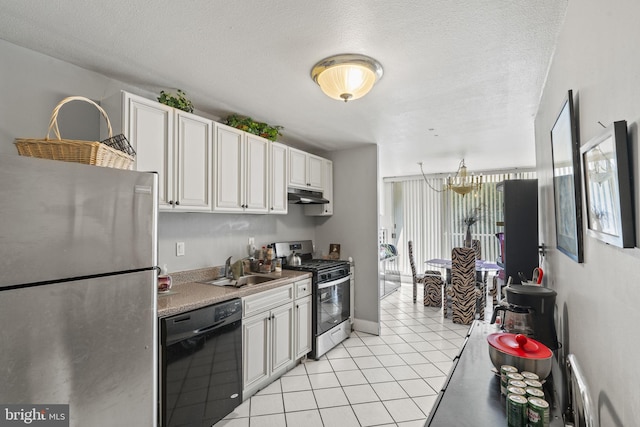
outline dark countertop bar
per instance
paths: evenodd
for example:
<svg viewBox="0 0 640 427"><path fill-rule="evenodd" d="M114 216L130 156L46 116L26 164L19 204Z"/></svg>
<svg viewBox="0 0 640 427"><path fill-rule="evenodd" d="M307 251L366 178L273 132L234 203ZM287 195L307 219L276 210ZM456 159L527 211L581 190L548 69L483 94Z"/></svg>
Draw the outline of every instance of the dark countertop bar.
<svg viewBox="0 0 640 427"><path fill-rule="evenodd" d="M225 287L202 283L217 278L219 270L216 267L175 273L171 273L173 286L168 293L158 293L157 308L157 314L159 318L170 316L232 299L246 296L285 285L298 280L311 277L312 273L288 270L276 273L270 273L274 280L255 285L245 286L239 288L231 287Z"/></svg>
<svg viewBox="0 0 640 427"><path fill-rule="evenodd" d="M484 321L474 321L460 353L454 361L454 365L433 408L425 426L446 427L507 426L505 397L500 394L500 377L494 372L494 368L489 355L489 345L486 338L489 334L500 331L497 326ZM552 376L546 379L544 388L545 398L550 403L550 427L559 426L564 426L560 408L557 408Z"/></svg>

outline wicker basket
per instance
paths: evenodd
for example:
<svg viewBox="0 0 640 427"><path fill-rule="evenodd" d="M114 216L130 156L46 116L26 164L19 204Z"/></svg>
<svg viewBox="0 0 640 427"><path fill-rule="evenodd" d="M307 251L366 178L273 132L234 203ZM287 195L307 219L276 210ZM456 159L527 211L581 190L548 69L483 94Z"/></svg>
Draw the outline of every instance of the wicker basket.
<svg viewBox="0 0 640 427"><path fill-rule="evenodd" d="M109 138L112 139L112 130L110 121L106 113L98 104L87 98L79 96L72 96L62 100L53 110L47 134L44 139L34 139L16 138L15 144L20 155L25 156L79 163L122 169L131 169L134 160L133 156L97 141L70 140L61 138L57 120L59 111L64 104L75 100L87 102L95 106L100 112L107 123ZM57 139L49 139L52 129Z"/></svg>

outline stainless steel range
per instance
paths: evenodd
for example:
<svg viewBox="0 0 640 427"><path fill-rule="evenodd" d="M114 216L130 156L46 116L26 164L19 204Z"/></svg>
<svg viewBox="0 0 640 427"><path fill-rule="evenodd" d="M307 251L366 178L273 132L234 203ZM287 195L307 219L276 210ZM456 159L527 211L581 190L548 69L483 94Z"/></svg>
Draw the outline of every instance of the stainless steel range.
<svg viewBox="0 0 640 427"><path fill-rule="evenodd" d="M338 344L350 336L351 329L350 320L350 279L349 275L350 267L348 262L340 260L313 259L313 242L311 240L274 243L276 256L283 259L283 268L294 270L312 272L312 294L313 298L312 321L312 330L313 336L311 357L317 359ZM291 265L286 261L293 252L300 257L301 261L300 265Z"/></svg>

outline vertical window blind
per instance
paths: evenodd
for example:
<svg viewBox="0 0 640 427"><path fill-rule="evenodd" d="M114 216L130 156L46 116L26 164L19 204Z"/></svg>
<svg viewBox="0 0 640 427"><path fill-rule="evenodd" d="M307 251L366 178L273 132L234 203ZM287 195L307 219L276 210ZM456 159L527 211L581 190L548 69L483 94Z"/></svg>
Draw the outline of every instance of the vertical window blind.
<svg viewBox="0 0 640 427"><path fill-rule="evenodd" d="M450 259L452 247L463 246L467 228L463 220L479 207L479 221L470 227L472 238L480 241L484 260L495 261L498 255L498 242L494 234L503 230L500 224L503 218L502 207L502 192L497 190L496 184L508 179L536 179L536 171L517 171L483 175L483 183L481 191L463 196L445 189L446 177L427 177L428 185L423 177L414 177L385 179L384 191L393 193L385 197L392 202L391 212L385 211L385 215L390 215L394 227L392 237L389 242L395 244L398 249L399 267L403 275L410 276L411 272L408 256L408 241L413 241L415 262L418 274L427 269L436 269L425 264L426 260L436 258Z"/></svg>

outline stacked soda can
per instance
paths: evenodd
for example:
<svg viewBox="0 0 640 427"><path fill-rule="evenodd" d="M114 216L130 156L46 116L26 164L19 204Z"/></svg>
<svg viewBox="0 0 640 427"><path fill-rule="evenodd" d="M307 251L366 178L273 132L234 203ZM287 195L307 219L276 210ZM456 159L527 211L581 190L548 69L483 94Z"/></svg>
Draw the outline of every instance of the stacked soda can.
<svg viewBox="0 0 640 427"><path fill-rule="evenodd" d="M506 396L507 394L507 390L508 382L510 378L508 378L508 374L514 374L512 373L518 374L518 370L514 366L508 365L502 365L500 370L501 380L501 394ZM524 379L524 376L523 378L520 379Z"/></svg>
<svg viewBox="0 0 640 427"><path fill-rule="evenodd" d="M501 374L501 393L506 395L506 405L507 423L509 427L549 427L549 404L544 398L544 392L539 378L535 373L525 372L518 373L515 367L508 365L503 365L500 370Z"/></svg>

